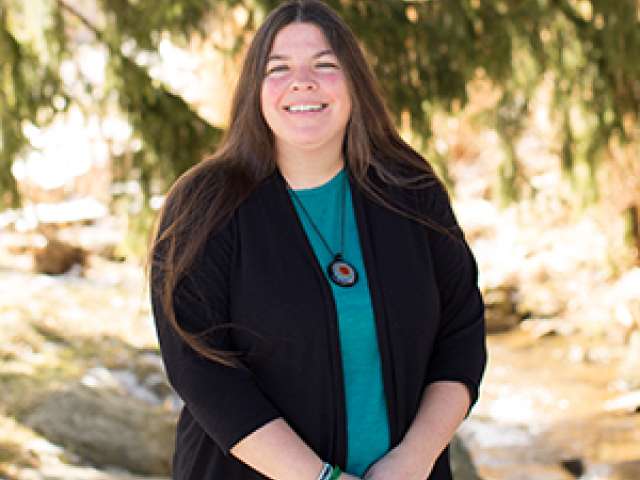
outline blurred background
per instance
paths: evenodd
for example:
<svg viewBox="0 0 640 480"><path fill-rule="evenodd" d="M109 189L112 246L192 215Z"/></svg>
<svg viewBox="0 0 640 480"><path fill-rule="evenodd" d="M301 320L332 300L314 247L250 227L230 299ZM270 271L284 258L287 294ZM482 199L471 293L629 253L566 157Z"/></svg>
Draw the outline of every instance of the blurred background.
<svg viewBox="0 0 640 480"><path fill-rule="evenodd" d="M360 38L402 135L432 163L451 190L455 211L480 265L480 283L487 307L489 361L478 405L460 429L453 448L456 480L640 479L640 0L329 0ZM164 379L142 269L150 229L165 192L177 176L215 148L226 125L229 100L247 41L277 0L0 0L0 480L95 480L168 479L176 416L182 404Z"/></svg>

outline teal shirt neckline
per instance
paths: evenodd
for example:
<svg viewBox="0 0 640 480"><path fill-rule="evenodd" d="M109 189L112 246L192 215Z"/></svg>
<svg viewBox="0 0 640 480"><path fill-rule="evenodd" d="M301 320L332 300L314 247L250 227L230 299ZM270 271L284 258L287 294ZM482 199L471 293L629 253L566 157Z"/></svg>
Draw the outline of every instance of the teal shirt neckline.
<svg viewBox="0 0 640 480"><path fill-rule="evenodd" d="M343 166L340 171L335 174L332 178L320 185L315 187L298 189L293 189L287 185L287 191L291 194L292 189L298 197L303 196L316 195L324 193L326 190L337 187L340 180L345 176L346 172L346 168Z"/></svg>
<svg viewBox="0 0 640 480"><path fill-rule="evenodd" d="M368 467L389 450L389 428L375 321L354 212L346 168L344 166L337 174L321 185L306 189L294 190L287 188L308 238L331 288L336 305L340 346L344 377L347 426L347 457L346 472L361 477ZM330 281L326 267L333 258L309 221L306 214L300 207L298 200L302 203L334 253L339 250L341 229L340 210L343 185L345 189L345 207L344 258L358 270L358 281L353 287L341 287Z"/></svg>

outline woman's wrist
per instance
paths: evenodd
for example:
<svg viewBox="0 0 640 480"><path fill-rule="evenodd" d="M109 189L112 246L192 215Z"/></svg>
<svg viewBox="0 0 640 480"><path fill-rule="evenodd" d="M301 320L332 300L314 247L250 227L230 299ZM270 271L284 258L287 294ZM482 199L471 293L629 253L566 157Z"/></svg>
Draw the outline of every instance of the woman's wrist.
<svg viewBox="0 0 640 480"><path fill-rule="evenodd" d="M317 480L336 480L340 477L342 473L339 467L336 465L333 466L328 463L324 463L322 469L317 478Z"/></svg>
<svg viewBox="0 0 640 480"><path fill-rule="evenodd" d="M320 472L316 480L325 480L330 477L328 476L330 475L332 470L332 466L328 463L324 463Z"/></svg>
<svg viewBox="0 0 640 480"><path fill-rule="evenodd" d="M395 448L397 455L409 464L415 464L416 461L419 461L421 470L427 471L431 471L437 458L432 451L426 448L418 442L412 443L406 436Z"/></svg>

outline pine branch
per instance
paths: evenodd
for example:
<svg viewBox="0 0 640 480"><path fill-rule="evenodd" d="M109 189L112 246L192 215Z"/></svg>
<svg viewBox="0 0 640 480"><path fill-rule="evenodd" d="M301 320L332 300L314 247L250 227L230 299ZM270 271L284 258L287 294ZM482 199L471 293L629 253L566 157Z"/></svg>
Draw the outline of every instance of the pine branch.
<svg viewBox="0 0 640 480"><path fill-rule="evenodd" d="M122 53L120 46L109 40L106 34L102 31L77 9L70 5L64 0L55 0L59 7L76 18L88 29L95 35L96 39L102 43L108 48L112 55L118 59L125 69L133 73L133 75L143 78L143 82L146 88L152 89L160 96L171 98L174 103L187 110L197 123L204 125L208 129L216 130L218 138L221 134L220 129L212 126L187 104L180 96L173 93L166 89L163 85L155 86L147 70Z"/></svg>
<svg viewBox="0 0 640 480"><path fill-rule="evenodd" d="M63 0L56 0L56 2L61 9L69 13L75 17L87 28L95 35L98 40L104 43L112 50L114 50L113 46L107 42L103 33L88 19L80 12L74 7L68 4Z"/></svg>
<svg viewBox="0 0 640 480"><path fill-rule="evenodd" d="M581 32L591 27L588 21L578 15L572 7L568 4L566 0L552 0L551 4L556 6Z"/></svg>

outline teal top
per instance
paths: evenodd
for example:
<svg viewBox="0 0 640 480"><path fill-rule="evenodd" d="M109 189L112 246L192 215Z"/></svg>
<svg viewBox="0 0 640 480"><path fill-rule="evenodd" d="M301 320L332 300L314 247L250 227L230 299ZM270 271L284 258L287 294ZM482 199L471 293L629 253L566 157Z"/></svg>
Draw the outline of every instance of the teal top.
<svg viewBox="0 0 640 480"><path fill-rule="evenodd" d="M344 167L337 175L320 186L308 189L296 189L295 193L332 250L336 252L340 249L342 188L347 188L345 196L345 225L343 258L357 269L359 279L353 287L341 287L330 280L326 268L333 258L289 188L289 194L324 273L331 287L336 305L345 388L348 445L346 472L361 477L367 468L389 450L389 430L380 359L375 322L353 208L351 194L346 171Z"/></svg>

